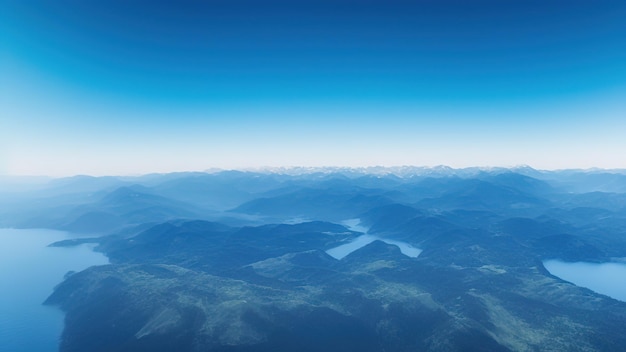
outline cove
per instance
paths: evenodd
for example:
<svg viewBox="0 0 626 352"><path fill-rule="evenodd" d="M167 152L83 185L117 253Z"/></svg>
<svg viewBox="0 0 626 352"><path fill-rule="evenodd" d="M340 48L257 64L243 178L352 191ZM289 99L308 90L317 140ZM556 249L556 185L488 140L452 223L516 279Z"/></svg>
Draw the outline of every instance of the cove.
<svg viewBox="0 0 626 352"><path fill-rule="evenodd" d="M86 245L69 248L48 247L49 243L70 238L75 238L64 232L40 229L0 229L0 280L2 287L0 291L0 347L1 351L24 352L47 352L58 351L59 340L63 327L64 314L58 309L42 305L43 301L51 294L55 285L61 282L68 271L79 271L93 265L107 264L108 260L103 254L94 252Z"/></svg>
<svg viewBox="0 0 626 352"><path fill-rule="evenodd" d="M545 268L553 275L570 282L578 286L590 289L598 293L603 294L618 300L626 302L626 264L620 263L599 263L577 262L565 262L558 260L547 260L543 262Z"/></svg>

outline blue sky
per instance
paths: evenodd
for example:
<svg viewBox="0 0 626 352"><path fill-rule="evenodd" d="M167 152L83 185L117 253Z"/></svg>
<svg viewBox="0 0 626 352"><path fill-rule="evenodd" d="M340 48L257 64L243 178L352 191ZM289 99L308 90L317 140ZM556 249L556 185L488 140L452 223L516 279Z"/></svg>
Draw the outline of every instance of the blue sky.
<svg viewBox="0 0 626 352"><path fill-rule="evenodd" d="M538 1L534 0L420 1L240 1L29 1L5 0L0 3L0 173L61 175L84 174L121 174L267 166L339 166L395 165L508 166L523 164L545 169L591 167L626 168L626 39L626 1Z"/></svg>

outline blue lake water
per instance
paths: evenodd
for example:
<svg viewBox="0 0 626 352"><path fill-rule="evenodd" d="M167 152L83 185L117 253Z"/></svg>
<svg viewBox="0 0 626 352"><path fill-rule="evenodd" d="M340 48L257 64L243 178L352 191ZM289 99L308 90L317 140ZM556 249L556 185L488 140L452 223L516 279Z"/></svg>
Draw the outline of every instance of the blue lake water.
<svg viewBox="0 0 626 352"><path fill-rule="evenodd" d="M325 252L336 259L341 259L360 248L361 248L376 240L380 240L388 244L397 246L403 254L409 257L418 257L422 250L402 241L392 240L368 234L369 229L361 224L359 219L350 219L342 222L342 224L352 231L364 233L364 234L349 242L330 249Z"/></svg>
<svg viewBox="0 0 626 352"><path fill-rule="evenodd" d="M576 262L565 262L558 260L548 260L543 263L546 269L553 275L570 282L578 286L587 288L594 291L622 301L626 301L626 264L622 263L598 263Z"/></svg>
<svg viewBox="0 0 626 352"><path fill-rule="evenodd" d="M51 243L63 239L72 238L69 234L57 231L37 229L20 230L14 229L0 229L0 340L0 351L23 352L47 352L58 351L58 343L63 327L63 312L53 307L43 306L42 302L51 294L54 286L61 282L68 271L79 271L93 265L107 264L108 260L104 255L94 252L86 245L69 248L58 248L46 247Z"/></svg>

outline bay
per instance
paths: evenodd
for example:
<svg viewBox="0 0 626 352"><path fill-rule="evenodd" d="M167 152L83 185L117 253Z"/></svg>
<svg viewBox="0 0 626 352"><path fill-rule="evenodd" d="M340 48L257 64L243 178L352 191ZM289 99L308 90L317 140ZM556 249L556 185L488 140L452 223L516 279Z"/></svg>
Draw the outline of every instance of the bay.
<svg viewBox="0 0 626 352"><path fill-rule="evenodd" d="M64 314L58 309L41 304L52 292L55 286L62 281L68 271L79 271L93 265L108 264L108 259L102 254L93 251L88 244L69 248L47 247L53 242L74 237L64 232L42 229L0 229L0 351L25 352L47 352L58 351L59 340L63 327Z"/></svg>
<svg viewBox="0 0 626 352"><path fill-rule="evenodd" d="M618 300L626 302L626 264L622 263L599 263L577 262L565 262L558 260L548 260L543 263L545 268L553 275L570 282L578 286L587 288Z"/></svg>

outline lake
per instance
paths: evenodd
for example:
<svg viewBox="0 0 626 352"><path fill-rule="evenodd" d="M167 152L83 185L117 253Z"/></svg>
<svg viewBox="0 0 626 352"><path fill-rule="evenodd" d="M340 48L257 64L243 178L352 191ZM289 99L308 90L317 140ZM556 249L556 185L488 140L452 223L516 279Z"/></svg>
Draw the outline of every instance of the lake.
<svg viewBox="0 0 626 352"><path fill-rule="evenodd" d="M0 229L0 239L2 243L0 250L0 281L2 285L0 292L0 351L23 352L47 352L58 351L59 338L63 328L64 315L59 309L42 305L43 301L51 294L54 287L63 280L64 275L69 271L79 271L93 265L107 264L108 260L104 255L92 251L88 245L66 248L46 247L53 242L74 237L65 232L37 229Z"/></svg>
<svg viewBox="0 0 626 352"><path fill-rule="evenodd" d="M565 262L558 260L548 260L544 262L545 268L553 275L570 282L578 286L587 288L594 291L622 301L626 302L626 264L620 263L598 263L576 262Z"/></svg>
<svg viewBox="0 0 626 352"><path fill-rule="evenodd" d="M419 256L421 249L412 246L406 242L387 239L368 234L368 228L362 225L359 219L350 219L342 222L342 224L352 231L364 233L364 234L349 242L327 250L326 253L335 258L340 260L349 254L377 240L383 241L388 244L397 246L404 255L414 258Z"/></svg>

